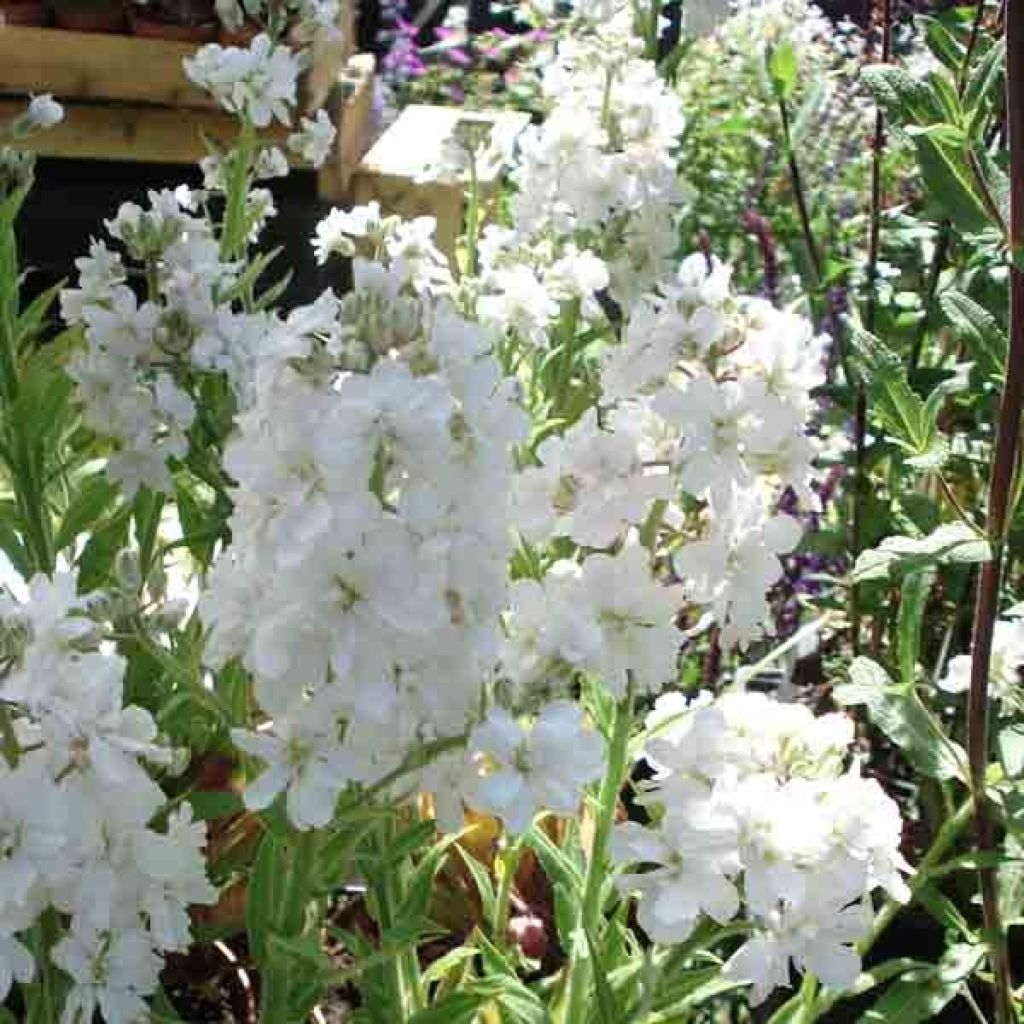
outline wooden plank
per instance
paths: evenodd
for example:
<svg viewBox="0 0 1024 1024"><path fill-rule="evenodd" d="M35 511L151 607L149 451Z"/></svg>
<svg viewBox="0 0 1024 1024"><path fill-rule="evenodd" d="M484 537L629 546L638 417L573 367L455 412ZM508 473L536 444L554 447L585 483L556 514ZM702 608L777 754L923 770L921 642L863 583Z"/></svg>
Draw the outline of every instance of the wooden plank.
<svg viewBox="0 0 1024 1024"><path fill-rule="evenodd" d="M180 110L140 105L92 105L66 104L66 119L53 129L33 135L24 145L42 156L185 164L194 163L207 154L202 135L229 145L237 135L238 125L234 118L216 111ZM24 101L0 100L0 120L8 119L24 111Z"/></svg>
<svg viewBox="0 0 1024 1024"><path fill-rule="evenodd" d="M358 54L350 58L336 85L337 101L332 103L330 113L338 131L334 152L320 171L318 189L323 198L334 201L343 201L348 197L353 175L360 161L369 148L373 98L375 60L372 54Z"/></svg>
<svg viewBox="0 0 1024 1024"><path fill-rule="evenodd" d="M188 82L181 61L196 52L196 44L99 33L82 33L49 28L0 26L0 92L19 93L53 92L59 99L111 99L129 102L199 109L215 108L216 104L210 95Z"/></svg>

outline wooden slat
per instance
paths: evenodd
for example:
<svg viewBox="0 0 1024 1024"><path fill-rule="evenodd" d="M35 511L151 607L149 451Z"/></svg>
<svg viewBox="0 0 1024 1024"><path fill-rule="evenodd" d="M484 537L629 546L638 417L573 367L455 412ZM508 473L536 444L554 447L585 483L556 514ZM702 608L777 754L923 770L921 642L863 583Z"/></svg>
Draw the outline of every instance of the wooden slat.
<svg viewBox="0 0 1024 1024"><path fill-rule="evenodd" d="M43 156L121 160L160 163L194 163L206 154L202 135L223 143L231 143L238 131L237 122L230 116L213 111L181 110L140 105L101 105L67 104L65 120L53 129L33 135L24 145ZM24 111L24 101L0 100L0 120L6 120Z"/></svg>
<svg viewBox="0 0 1024 1024"><path fill-rule="evenodd" d="M196 52L196 44L99 33L82 33L49 28L0 26L0 93L51 92L60 99L107 99L185 108L208 109L217 106L209 95L191 84L183 72L182 59Z"/></svg>
<svg viewBox="0 0 1024 1024"><path fill-rule="evenodd" d="M370 141L375 62L372 54L356 54L350 58L344 70L338 77L335 91L338 98L330 112L338 131L334 152L320 171L318 189L321 197L333 201L342 201L348 198L352 177L358 164L369 147Z"/></svg>

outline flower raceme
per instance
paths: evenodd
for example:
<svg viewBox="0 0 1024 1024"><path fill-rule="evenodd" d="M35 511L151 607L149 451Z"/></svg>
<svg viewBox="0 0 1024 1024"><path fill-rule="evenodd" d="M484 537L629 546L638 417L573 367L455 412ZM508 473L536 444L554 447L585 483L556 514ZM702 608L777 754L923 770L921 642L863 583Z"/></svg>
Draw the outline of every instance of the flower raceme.
<svg viewBox="0 0 1024 1024"><path fill-rule="evenodd" d="M659 698L647 722L647 755L658 771L641 798L657 822L649 828L628 822L615 828L612 853L621 864L648 867L618 877L621 890L640 893L639 923L655 941L675 943L687 939L702 914L724 925L742 909L751 927L750 936L726 965L726 976L752 984L754 1001L762 1001L774 987L788 985L790 963L817 976L826 986L841 990L853 984L860 971L860 959L852 945L866 936L871 926L870 895L879 886L899 901L910 897L903 873L910 870L900 853L901 823L898 807L875 782L846 767L854 723L841 713L816 717L802 705L780 703L761 694L737 692L713 700L707 693L691 700L674 693Z"/></svg>
<svg viewBox="0 0 1024 1024"><path fill-rule="evenodd" d="M28 982L35 974L34 964L20 937L48 906L68 918L71 927L52 949L53 961L71 980L61 1019L68 1024L91 1018L98 1007L109 1024L132 1024L147 1012L145 1000L156 988L162 953L187 950L191 940L187 909L190 904L215 902L216 892L204 873L205 825L193 822L188 804L170 812L162 829L151 824L168 802L145 765L169 765L173 753L159 741L153 717L137 706L123 706L124 660L101 643L110 626L103 618L103 594L76 597L76 575L62 572L51 581L40 575L29 581L26 602L0 597L0 631L4 634L7 668L0 684L0 700L11 729L0 769L0 998L5 997L12 981Z"/></svg>

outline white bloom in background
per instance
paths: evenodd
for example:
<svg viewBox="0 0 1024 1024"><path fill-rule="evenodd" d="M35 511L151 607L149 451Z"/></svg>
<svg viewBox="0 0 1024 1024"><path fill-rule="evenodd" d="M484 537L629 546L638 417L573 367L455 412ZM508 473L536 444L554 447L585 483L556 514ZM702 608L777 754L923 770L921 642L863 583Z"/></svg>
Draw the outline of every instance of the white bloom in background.
<svg viewBox="0 0 1024 1024"><path fill-rule="evenodd" d="M563 816L575 814L586 786L600 778L603 769L604 745L600 735L585 726L582 710L574 702L556 701L544 707L529 727L525 727L511 714L500 707L492 709L486 720L474 729L470 738L469 749L485 768L486 772L475 787L473 805L501 818L510 833L519 834L527 830L536 814L544 809Z"/></svg>
<svg viewBox="0 0 1024 1024"><path fill-rule="evenodd" d="M330 156L337 132L326 111L320 108L316 113L314 118L303 117L300 122L300 131L288 136L288 145L291 150L315 168L321 167Z"/></svg>
<svg viewBox="0 0 1024 1024"><path fill-rule="evenodd" d="M26 111L17 121L15 125L15 131L27 133L49 129L59 124L64 118L64 109L62 105L54 100L53 96L47 93L33 96Z"/></svg>
<svg viewBox="0 0 1024 1024"><path fill-rule="evenodd" d="M1024 665L1024 619L999 619L994 626L989 672L989 692L991 698L1000 702L1005 713L1010 713L1021 701L1021 670ZM954 694L966 693L970 688L970 679L973 659L971 655L965 654L952 657L947 666L946 675L937 683L941 690Z"/></svg>
<svg viewBox="0 0 1024 1024"><path fill-rule="evenodd" d="M274 44L267 34L259 34L247 49L208 44L200 48L194 56L183 60L186 76L197 85L209 91L225 110L253 122L255 126L265 128L275 119L286 125L290 123L291 109L296 102L298 78L302 62L288 47Z"/></svg>
<svg viewBox="0 0 1024 1024"><path fill-rule="evenodd" d="M755 493L734 490L731 508L719 510L707 538L686 543L672 554L673 569L693 600L709 609L722 629L722 641L728 645L747 642L767 623L768 609L765 593L783 575L779 555L790 552L799 543L801 531L798 521L789 515L765 515Z"/></svg>

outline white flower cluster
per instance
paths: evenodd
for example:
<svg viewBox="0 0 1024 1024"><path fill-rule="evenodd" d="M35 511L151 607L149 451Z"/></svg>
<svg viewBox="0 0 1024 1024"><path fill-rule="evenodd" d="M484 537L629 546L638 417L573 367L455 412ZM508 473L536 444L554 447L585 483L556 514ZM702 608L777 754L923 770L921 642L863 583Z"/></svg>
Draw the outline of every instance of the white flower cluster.
<svg viewBox="0 0 1024 1024"><path fill-rule="evenodd" d="M900 853L901 821L898 807L875 782L844 766L854 734L852 720L840 713L816 717L803 705L780 703L759 693L733 692L713 700L707 693L689 702L678 692L661 697L648 719L647 756L658 770L643 797L655 820L649 827L630 822L614 828L612 851L619 864L647 867L619 878L622 890L640 893L639 922L653 940L669 943L685 941L703 914L724 925L743 908L753 932L727 964L726 976L752 984L754 1001L761 1002L774 987L789 985L790 964L814 974L827 986L841 990L852 985L860 971L860 958L852 944L866 935L871 925L871 893L880 886L898 901L910 896L901 872L910 870Z"/></svg>
<svg viewBox="0 0 1024 1024"><path fill-rule="evenodd" d="M202 196L183 187L150 193L148 208L126 202L106 225L110 237L124 249L127 260L101 240L92 242L89 255L76 260L79 287L63 290L60 299L65 322L83 327L85 346L74 353L67 364L88 426L118 443L105 468L130 497L141 484L166 493L172 488L169 464L186 457L204 377L225 375L240 408L251 402L256 370L268 352L277 360L307 351L311 333L335 331L338 301L329 290L312 305L295 309L286 318L274 311L246 312L235 309L243 271L242 264L222 261L218 239L208 219L192 214ZM149 295L141 301L129 280L145 278ZM250 204L261 201L255 190L249 194Z"/></svg>
<svg viewBox="0 0 1024 1024"><path fill-rule="evenodd" d="M100 643L104 630L97 595L78 599L74 573L32 578L24 605L0 593L0 631L4 638L4 668L0 680L0 712L5 722L4 759L0 760L0 1000L14 981L29 982L36 968L24 936L48 907L68 919L68 928L52 949L52 961L69 976L70 985L61 1018L62 1024L91 1020L97 1008L109 1024L134 1024L148 1015L145 999L156 990L162 952L186 950L190 940L188 905L215 902L216 892L205 876L205 826L193 822L187 805L169 812L164 794L142 764L168 765L172 752L159 743L154 719L138 706L123 706L124 660ZM153 825L163 815L163 827Z"/></svg>
<svg viewBox="0 0 1024 1024"><path fill-rule="evenodd" d="M304 360L266 361L255 396L226 452L226 466L236 482L231 546L218 560L199 608L211 632L207 655L215 665L237 656L252 675L255 694L268 719L264 729L235 735L238 746L266 762L266 770L245 793L249 807L264 807L286 789L289 815L298 828L326 825L341 791L350 783L372 783L395 769L419 743L466 732L498 654L512 540L508 514L514 446L524 441L526 424L512 381L503 378L487 333L458 315L448 301L417 290L421 270L435 265L423 238L413 246L408 231L392 223L385 259L373 280L383 291L367 295L359 284L337 309L337 331ZM369 330L375 323L407 313L409 332ZM404 344L384 349L387 338Z"/></svg>
<svg viewBox="0 0 1024 1024"><path fill-rule="evenodd" d="M259 34L247 48L207 43L194 56L183 61L186 74L192 82L211 93L220 105L230 113L245 119L257 127L267 128L275 118L285 125L291 124L291 108L296 104L298 78L303 66L302 58L286 46L274 43L267 34Z"/></svg>
<svg viewBox="0 0 1024 1024"><path fill-rule="evenodd" d="M148 209L133 203L123 203L114 219L105 222L110 237L124 248L130 264L102 241L93 241L89 255L76 260L78 287L61 292L61 310L66 323L83 327L86 346L71 357L68 367L90 428L117 441L119 450L111 456L106 470L131 494L142 484L164 491L171 489L167 460L183 458L188 449L188 432L197 414L189 385L193 370L230 370L239 386L246 380L251 347L261 344L270 319L232 314L227 298L240 268L221 262L218 243L208 221L189 212L197 196L184 188L150 193ZM141 301L129 282L130 268L138 264L148 276L150 295Z"/></svg>
<svg viewBox="0 0 1024 1024"><path fill-rule="evenodd" d="M1019 617L1022 610L1018 607L1010 611L1009 616L995 621L989 669L989 698L998 702L1002 713L1009 715L1024 707L1024 689L1021 682L1021 671L1024 666L1024 619ZM964 694L969 692L973 658L970 654L961 654L950 659L945 676L938 683L939 689L952 694Z"/></svg>
<svg viewBox="0 0 1024 1024"><path fill-rule="evenodd" d="M511 200L512 231L489 230L481 247L480 316L503 328L516 330L535 344L542 344L547 323L558 311L558 301L576 298L588 301L594 314L593 294L608 289L619 304L629 304L665 274L677 242L675 222L683 197L677 178L675 151L684 126L679 100L667 88L652 61L641 58L642 45L632 31L632 7L616 4L614 13L594 10L594 22L580 24L572 35L562 41L542 80L543 95L550 106L542 123L527 128L518 138L519 154L512 176L517 189Z"/></svg>
<svg viewBox="0 0 1024 1024"><path fill-rule="evenodd" d="M629 527L643 524L655 502L665 503L664 520L680 544L673 545L672 564L689 598L714 616L726 644L745 643L764 626L768 611L764 595L781 574L779 556L793 549L801 533L795 518L773 514L782 491L789 487L811 508L816 500L810 486L815 447L804 431L813 407L810 392L823 382L823 339L815 337L808 320L758 299L733 296L727 266L698 253L683 261L677 276L640 300L625 325L623 342L605 349L601 379L605 398L616 404L600 418L592 409L562 436L546 439L536 450L539 466L526 468L516 483L517 527L531 544L562 536L588 548L608 548L624 537ZM546 630L552 637L561 631L559 616L549 611ZM685 500L703 502L699 517L683 508ZM543 641L555 652L564 642ZM669 679L644 680L650 688Z"/></svg>

